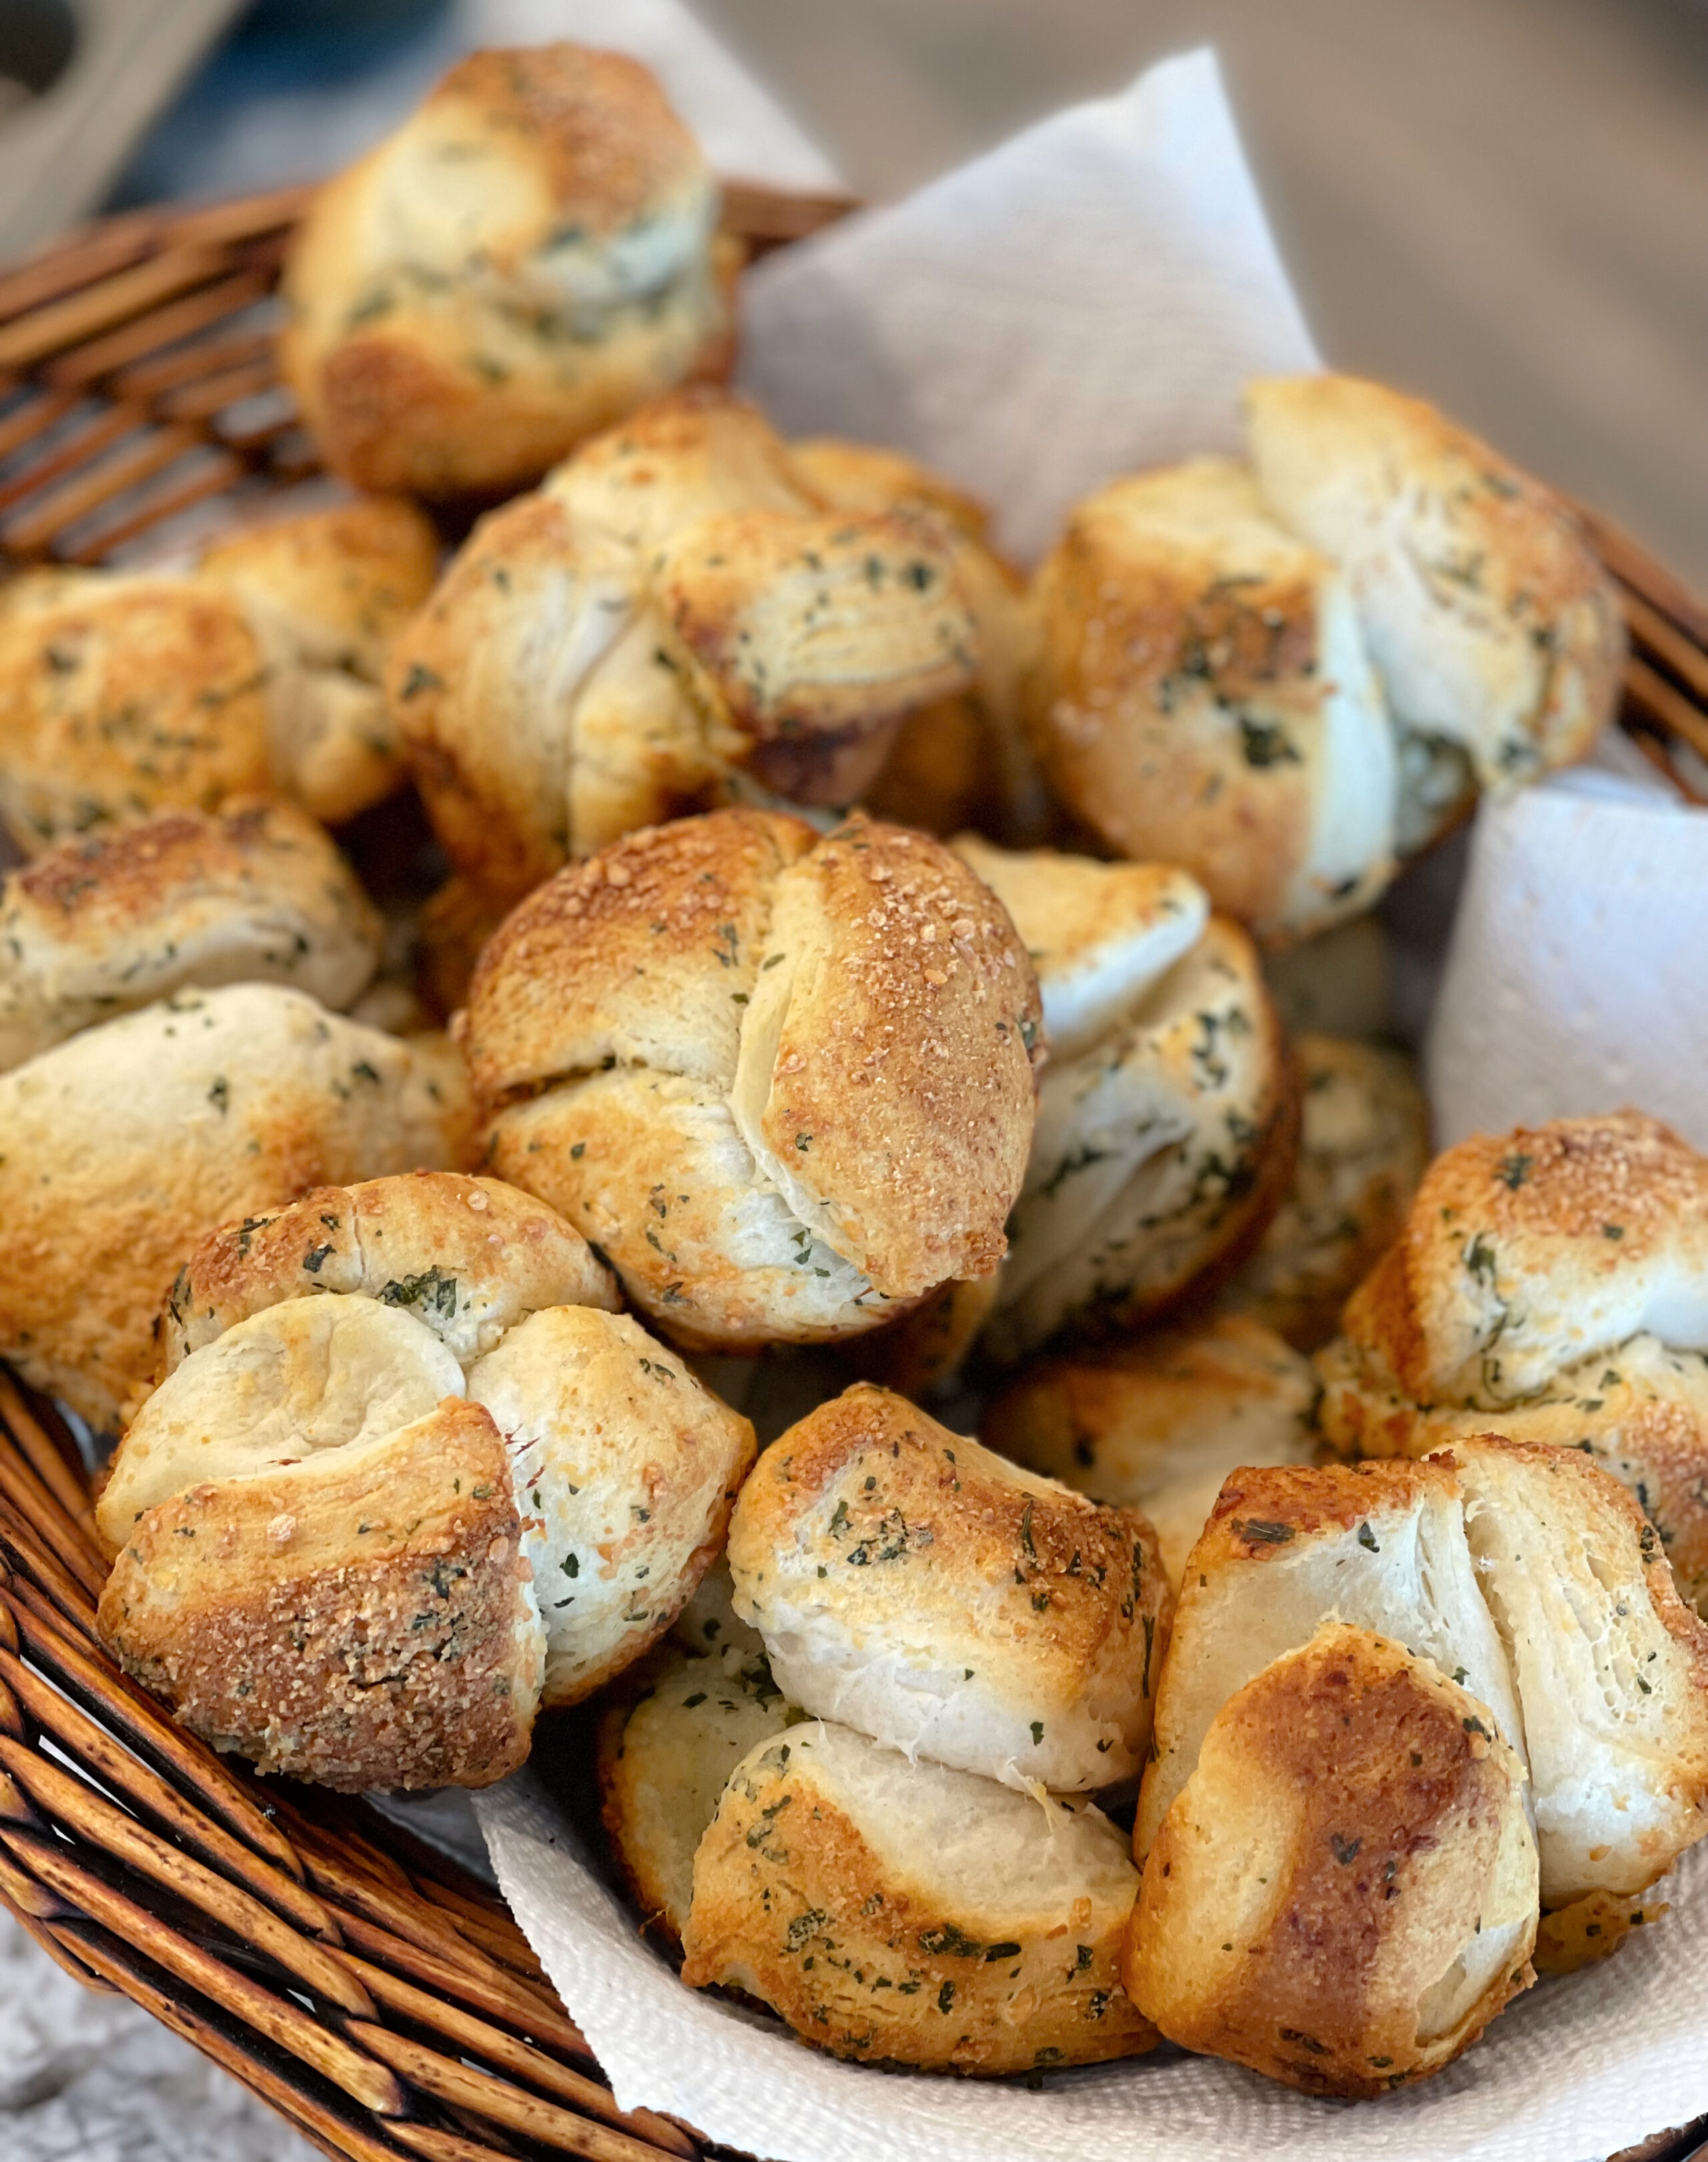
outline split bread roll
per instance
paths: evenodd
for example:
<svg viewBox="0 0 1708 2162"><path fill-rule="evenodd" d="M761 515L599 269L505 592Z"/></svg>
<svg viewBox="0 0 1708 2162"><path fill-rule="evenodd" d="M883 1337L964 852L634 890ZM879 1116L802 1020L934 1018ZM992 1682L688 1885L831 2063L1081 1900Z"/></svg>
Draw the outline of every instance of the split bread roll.
<svg viewBox="0 0 1708 2162"><path fill-rule="evenodd" d="M1225 1479L1239 1467L1309 1464L1319 1446L1311 1418L1315 1388L1308 1362L1272 1331L1245 1317L1227 1315L1195 1329L1159 1330L1113 1345L1035 1360L1016 1375L991 1402L981 1423L981 1438L997 1452L1104 1503L1140 1511L1156 1532L1163 1569L1178 1594L1188 1555L1204 1528Z"/></svg>
<svg viewBox="0 0 1708 2162"><path fill-rule="evenodd" d="M664 400L582 446L532 494L483 519L394 651L389 678L391 704L431 819L459 875L488 896L514 901L556 870L640 828L760 791L831 806L854 802L875 776L905 717L969 690L980 633L960 567L984 561L977 542L953 530L920 495L869 513L824 501L792 463L788 448L754 407L723 393L699 390ZM988 593L979 607L995 626L999 611Z"/></svg>
<svg viewBox="0 0 1708 2162"><path fill-rule="evenodd" d="M1138 1884L1121 1833L1094 1807L1032 1798L937 1763L915 1762L842 1726L812 1721L756 1746L734 1772L695 1859L682 1978L692 1987L733 1987L769 2004L802 2039L853 2060L990 2076L1136 2055L1154 2045L1155 2031L1130 2003L1118 1977L1121 1935Z"/></svg>
<svg viewBox="0 0 1708 2162"><path fill-rule="evenodd" d="M784 1732L802 1717L777 1689L763 1656L739 1650L697 1656L671 1643L649 1661L640 1693L608 1708L598 1731L597 1763L603 1822L614 1856L648 1928L678 1947L688 1923L696 1850L715 1815L729 1778L749 1752Z"/></svg>
<svg viewBox="0 0 1708 2162"><path fill-rule="evenodd" d="M715 238L718 191L697 147L647 68L624 55L563 43L473 53L451 69L401 128L319 191L295 238L283 281L291 315L280 342L280 363L327 463L356 486L434 497L506 494L529 484L582 438L697 372L727 364L729 327Z"/></svg>
<svg viewBox="0 0 1708 2162"><path fill-rule="evenodd" d="M635 1304L689 1348L738 1350L857 1334L948 1278L989 1275L1003 1255L1003 1224L1021 1185L1032 1129L1037 995L1023 948L999 903L952 853L927 836L855 818L826 837L784 814L730 810L638 833L550 882L515 911L482 955L459 1029L495 1171L552 1204L608 1256Z"/></svg>
<svg viewBox="0 0 1708 2162"><path fill-rule="evenodd" d="M1152 1317L1233 1266L1279 1205L1293 1167L1296 1108L1286 1051L1251 941L1229 920L1209 916L1202 888L1183 873L1159 864L1110 864L1050 851L1016 854L962 836L956 848L1007 909L1037 971L1047 1051L1025 1184L1009 1223L1010 1249L984 1338L992 1354L1011 1360L1071 1327L1128 1328Z"/></svg>
<svg viewBox="0 0 1708 2162"><path fill-rule="evenodd" d="M1391 880L1397 859L1433 840L1466 808L1476 788L1507 789L1582 756L1616 705L1626 645L1614 587L1564 503L1419 400L1348 377L1319 375L1256 382L1247 388L1248 463L1204 457L1121 480L1079 505L1036 582L1042 653L1026 694L1028 720L1047 771L1068 808L1119 854L1176 859L1265 940L1286 942L1366 910Z"/></svg>
<svg viewBox="0 0 1708 2162"><path fill-rule="evenodd" d="M1152 1528L1136 1512L1102 1507L952 1433L888 1392L859 1384L792 1427L764 1452L732 1519L729 1553L737 1614L761 1632L774 1677L789 1700L903 1752L1013 1785L1077 1792L1112 1785L1136 1773L1151 1736L1153 1688L1167 1636L1171 1601Z"/></svg>
<svg viewBox="0 0 1708 2162"><path fill-rule="evenodd" d="M1394 739L1347 580L1329 559L1288 531L1271 513L1249 471L1232 459L1200 458L1122 480L1079 503L1037 580L1042 656L1030 695L1040 749L1058 794L1110 849L1125 857L1179 862L1203 882L1216 905L1265 935L1307 932L1367 909L1390 879L1394 862L1397 770Z"/></svg>
<svg viewBox="0 0 1708 2162"><path fill-rule="evenodd" d="M1684 1595L1700 1606L1708 1596L1708 1159L1655 1120L1629 1110L1470 1139L1443 1153L1428 1170L1399 1237L1345 1308L1342 1336L1319 1355L1323 1432L1343 1454L1421 1454L1483 1430L1583 1449L1632 1490L1659 1532Z"/></svg>
<svg viewBox="0 0 1708 2162"><path fill-rule="evenodd" d="M1251 457L1257 486L1279 520L1341 567L1355 596L1364 634L1400 735L1462 751L1480 787L1501 788L1580 759L1615 709L1626 647L1616 589L1564 501L1423 401L1356 378L1322 374L1255 381L1246 394Z"/></svg>
<svg viewBox="0 0 1708 2162"><path fill-rule="evenodd" d="M234 797L276 793L296 801L316 818L337 824L394 792L404 770L379 683L387 642L431 589L436 546L431 526L411 505L380 500L359 504L235 535L213 550L196 572L46 569L19 577L0 598L0 819L26 854L97 826L169 807L214 810Z"/></svg>
<svg viewBox="0 0 1708 2162"><path fill-rule="evenodd" d="M363 1288L291 1297L275 1237L244 1246L241 1225L190 1265L192 1282L224 1277L234 1321L175 1364L125 1434L98 1507L98 1526L118 1554L99 1610L103 1641L193 1731L262 1767L337 1787L487 1783L520 1761L536 1705L572 1704L639 1658L666 1632L722 1543L735 1491L753 1457L753 1432L632 1320L608 1311L609 1282L567 1225L499 1184L441 1173L313 1195L312 1214L358 1225L371 1262ZM459 1272L377 1282L436 1223ZM477 1720L460 1672L474 1653L482 1689L505 1710ZM259 1228L313 1238L309 1205ZM517 1278L508 1303L494 1292L508 1261ZM603 1303L531 1305L587 1292ZM255 1284L233 1282L253 1253Z"/></svg>
<svg viewBox="0 0 1708 2162"><path fill-rule="evenodd" d="M1299 1147L1293 1183L1255 1250L1220 1288L1217 1302L1224 1310L1246 1313L1280 1333L1301 1350L1312 1351L1335 1336L1344 1303L1400 1231L1429 1158L1429 1107L1410 1063L1402 1054L1380 1046L1308 1032L1292 1040L1301 1107Z"/></svg>
<svg viewBox="0 0 1708 2162"><path fill-rule="evenodd" d="M234 801L220 812L165 811L133 824L63 841L0 881L0 1069L18 1065L86 1027L187 987L261 980L291 985L335 1011L352 1005L364 991L380 958L384 927L355 877L320 827L286 803Z"/></svg>
<svg viewBox="0 0 1708 2162"><path fill-rule="evenodd" d="M1431 1663L1376 1632L1330 1622L1228 1696L1205 1732L1194 1770L1157 1831L1128 1930L1122 1974L1130 1996L1172 2041L1242 2064L1308 2093L1373 2097L1438 2071L1461 2053L1534 1977L1529 1961L1538 1926L1536 1847L1526 1813L1524 1763L1516 1751L1486 1729L1481 1705Z"/></svg>
<svg viewBox="0 0 1708 2162"><path fill-rule="evenodd" d="M1641 1893L1708 1829L1708 1631L1679 1599L1657 1537L1620 1485L1580 1452L1484 1436L1425 1460L1235 1473L1188 1564L1157 1696L1155 1752L1142 1783L1134 1841L1143 1855L1192 1772L1212 1719L1231 1693L1331 1618L1390 1637L1454 1679L1486 1708L1491 1727L1528 1762L1544 1909L1564 1908L1590 1893Z"/></svg>
<svg viewBox="0 0 1708 2162"><path fill-rule="evenodd" d="M1240 1470L1228 1479L1183 1572L1169 1653L1160 1673L1152 1757L1146 1769L1134 1830L1135 1851L1144 1858L1174 1801L1192 1776L1206 1734L1223 1704L1282 1654L1301 1649L1330 1618L1395 1642L1455 1680L1486 1709L1491 1730L1523 1755L1524 1724L1499 1630L1485 1602L1465 1531L1463 1493L1451 1468L1434 1460L1418 1464Z"/></svg>
<svg viewBox="0 0 1708 2162"><path fill-rule="evenodd" d="M192 990L86 1030L0 1076L0 1350L33 1386L61 1397L97 1428L111 1428L154 1365L154 1325L162 1300L185 1255L217 1224L268 1209L285 1196L319 1184L452 1162L467 1118L460 1073L431 1052L329 1013L302 993L269 984Z"/></svg>

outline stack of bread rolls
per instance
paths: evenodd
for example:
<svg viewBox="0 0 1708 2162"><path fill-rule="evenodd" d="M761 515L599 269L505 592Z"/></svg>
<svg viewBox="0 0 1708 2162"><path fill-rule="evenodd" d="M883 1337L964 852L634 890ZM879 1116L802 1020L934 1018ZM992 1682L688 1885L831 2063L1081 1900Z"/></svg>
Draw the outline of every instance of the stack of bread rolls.
<svg viewBox="0 0 1708 2162"><path fill-rule="evenodd" d="M661 1955L853 2061L1029 2076L1180 2044L1319 2094L1378 2096L1449 2064L1536 1975L1601 1956L1664 1909L1664 1872L1708 1822L1708 1162L1635 1111L1467 1142L1429 1165L1428 1106L1382 1021L1381 892L1473 800L1580 756L1611 709L1622 646L1610 582L1559 502L1418 400L1333 375L1252 385L1247 454L1120 478L1078 506L1033 577L1003 561L958 485L880 446L786 440L724 386L737 294L705 160L643 68L570 45L475 55L311 209L289 265L284 366L329 466L371 497L217 540L194 568L31 573L0 593L0 819L24 861L0 884L0 1356L117 1442L96 1512L112 1562L98 1626L122 1666L214 1747L335 1789L487 1784L516 1768L546 1716L596 1764L603 1836Z"/></svg>

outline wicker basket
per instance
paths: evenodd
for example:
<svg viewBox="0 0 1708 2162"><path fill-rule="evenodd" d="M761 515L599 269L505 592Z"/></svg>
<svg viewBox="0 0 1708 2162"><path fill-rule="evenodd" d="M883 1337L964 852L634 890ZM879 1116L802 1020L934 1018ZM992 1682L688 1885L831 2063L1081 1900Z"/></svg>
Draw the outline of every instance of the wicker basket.
<svg viewBox="0 0 1708 2162"><path fill-rule="evenodd" d="M53 1959L93 1990L122 1992L211 2056L326 2154L348 2162L476 2162L569 2153L594 2162L648 2162L702 2151L691 2133L650 2112L623 2113L508 1910L487 1888L359 1803L255 1776L193 1739L117 1670L94 1635L93 1612L104 1576L80 1453L57 1413L0 1374L0 1898ZM217 499L274 495L313 478L317 466L273 365L274 283L302 192L292 191L182 213L142 212L90 227L0 277L0 565L47 559L90 564L167 540ZM1663 569L1600 519L1588 521L1625 595L1633 639L1622 721L1637 744L1692 801L1708 802L1708 614ZM842 212L845 201L729 189L726 222L755 251L798 238ZM1708 2127L1648 2143L1644 2162L1684 2162Z"/></svg>

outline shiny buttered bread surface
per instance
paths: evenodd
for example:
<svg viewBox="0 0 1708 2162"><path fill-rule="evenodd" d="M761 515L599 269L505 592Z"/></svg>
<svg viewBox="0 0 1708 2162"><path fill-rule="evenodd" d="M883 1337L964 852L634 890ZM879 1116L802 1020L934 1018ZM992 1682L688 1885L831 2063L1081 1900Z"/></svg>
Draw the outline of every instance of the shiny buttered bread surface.
<svg viewBox="0 0 1708 2162"><path fill-rule="evenodd" d="M98 1523L118 1556L100 1607L100 1630L113 1653L196 1732L261 1766L343 1788L488 1783L525 1755L536 1706L574 1703L644 1653L668 1627L716 1551L753 1449L752 1430L614 1304L614 1286L574 1231L540 1204L493 1180L425 1172L316 1193L276 1216L223 1230L189 1264L168 1315L169 1345L188 1320L217 1329L177 1358L127 1430L101 1499ZM303 1292L290 1256L319 1287Z"/></svg>
<svg viewBox="0 0 1708 2162"><path fill-rule="evenodd" d="M259 800L232 802L222 812L170 811L60 843L0 881L0 1069L16 1066L86 1027L189 987L266 980L297 988L334 1011L349 1008L364 992L380 959L384 929L377 911L323 830L291 805Z"/></svg>
<svg viewBox="0 0 1708 2162"><path fill-rule="evenodd" d="M394 651L389 676L392 711L434 826L462 880L489 896L514 901L569 859L584 858L637 828L714 806L756 787L806 802L844 806L867 793L909 715L926 736L979 739L963 753L994 786L1014 730L1017 595L975 534L941 511L933 477L919 473L911 488L885 473L891 498L864 509L826 495L755 407L704 389L662 400L586 444L530 494L483 519ZM843 474L861 456L849 446L838 465ZM938 812L954 807L938 786Z"/></svg>
<svg viewBox="0 0 1708 2162"><path fill-rule="evenodd" d="M925 835L856 817L824 838L792 816L734 809L638 833L551 881L517 909L483 953L459 1028L495 1172L551 1202L608 1256L636 1307L688 1348L738 1350L856 1334L949 1278L989 1275L999 1264L1032 1134L1039 1015L1032 970L1007 915L952 851Z"/></svg>
<svg viewBox="0 0 1708 2162"><path fill-rule="evenodd" d="M0 594L0 822L27 854L98 826L167 808L214 810L235 797L281 794L324 822L342 822L394 792L405 776L379 683L389 636L426 598L432 582L436 545L427 521L410 504L374 499L229 535L193 572L53 569L29 572Z"/></svg>
<svg viewBox="0 0 1708 2162"><path fill-rule="evenodd" d="M1656 1120L1624 1111L1470 1139L1443 1153L1429 1169L1399 1236L1345 1308L1342 1334L1319 1355L1324 1434L1344 1454L1420 1455L1481 1431L1582 1449L1631 1488L1657 1528L1684 1595L1700 1606L1708 1591L1708 1159Z"/></svg>
<svg viewBox="0 0 1708 2162"><path fill-rule="evenodd" d="M400 129L319 191L295 238L283 285L291 316L280 340L280 364L326 462L356 486L435 498L504 494L528 485L581 439L697 371L727 363L730 315L716 255L717 189L699 150L648 70L626 55L564 44L476 52L457 63Z"/></svg>
<svg viewBox="0 0 1708 2162"><path fill-rule="evenodd" d="M1507 790L1582 756L1616 706L1626 644L1615 588L1566 504L1423 402L1353 378L1320 375L1254 382L1247 390L1248 462L1200 458L1119 481L1077 506L1037 580L1040 655L1026 701L1039 753L1063 803L1117 854L1177 860L1201 880L1214 901L1267 940L1302 936L1369 908L1397 864L1462 814L1476 789Z"/></svg>

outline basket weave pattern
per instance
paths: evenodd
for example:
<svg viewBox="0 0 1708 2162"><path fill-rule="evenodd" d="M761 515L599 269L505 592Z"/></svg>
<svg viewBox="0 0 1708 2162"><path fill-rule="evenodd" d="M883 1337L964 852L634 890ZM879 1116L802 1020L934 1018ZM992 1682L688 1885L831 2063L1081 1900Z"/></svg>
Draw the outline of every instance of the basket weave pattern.
<svg viewBox="0 0 1708 2162"><path fill-rule="evenodd" d="M486 1888L356 1802L255 1776L192 1738L117 1669L93 1632L104 1573L80 1454L56 1413L0 1371L0 1899L49 1955L91 1989L122 1992L208 2055L339 2162L476 2162L566 2153L603 2162L697 2157L700 2144L678 2125L647 2112L623 2113L508 1910ZM290 191L184 213L141 212L89 228L0 277L0 572L34 561L107 561L215 499L279 494L320 470L274 365L277 273L305 191ZM1633 644L1622 720L1636 744L1692 800L1708 802L1708 611L1621 534L1585 514L1625 599ZM726 191L726 224L755 252L805 236L849 206L735 186ZM1676 2137L1642 2150L1656 2158L1680 2153Z"/></svg>

